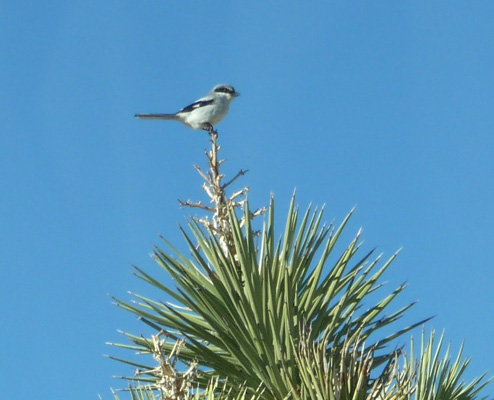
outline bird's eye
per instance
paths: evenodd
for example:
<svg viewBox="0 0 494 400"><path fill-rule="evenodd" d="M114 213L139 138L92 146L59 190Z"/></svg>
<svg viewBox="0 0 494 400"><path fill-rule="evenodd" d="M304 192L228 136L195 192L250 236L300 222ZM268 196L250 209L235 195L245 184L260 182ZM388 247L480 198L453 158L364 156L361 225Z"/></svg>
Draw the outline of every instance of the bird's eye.
<svg viewBox="0 0 494 400"><path fill-rule="evenodd" d="M231 94L235 92L236 91L232 88L226 87L220 87L216 89L215 88L215 92L220 93L227 93Z"/></svg>

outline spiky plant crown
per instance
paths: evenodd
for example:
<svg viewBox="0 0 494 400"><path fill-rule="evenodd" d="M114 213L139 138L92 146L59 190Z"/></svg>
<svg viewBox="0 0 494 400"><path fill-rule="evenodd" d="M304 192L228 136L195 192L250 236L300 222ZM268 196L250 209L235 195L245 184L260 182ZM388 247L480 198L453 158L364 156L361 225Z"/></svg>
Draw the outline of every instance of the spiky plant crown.
<svg viewBox="0 0 494 400"><path fill-rule="evenodd" d="M263 213L265 208L251 213L247 199L239 200L247 191L247 187L227 197L225 189L246 171L241 170L228 184L223 184L218 155L217 132L212 131L212 151L206 153L210 170L206 173L196 166L205 182L203 188L210 198L212 205L189 201L180 201L181 206L200 208L213 213L213 218L191 219L187 230L181 228L190 253L183 254L163 238L168 250L155 246L152 257L173 279L175 287L160 281L136 266L137 277L163 292L163 297L174 301L154 300L135 293L132 303L115 298L118 306L135 314L157 333L150 338L124 332L133 344L114 345L153 356L158 366L126 359L118 359L137 368L136 376L125 378L139 383L140 388L130 388L134 399L154 398L153 391L158 391L162 399L333 399L341 400L352 399L411 400L458 400L475 399L478 393L488 382L483 381L485 374L467 386L459 380L468 362L459 357L453 366L449 361L449 350L443 363L432 357L433 335L418 360L396 347L395 340L427 320L396 329L392 334L384 335L382 329L396 323L413 304L390 311L393 300L405 289L403 284L372 305L369 299L382 285L379 280L395 258L396 254L381 265L379 256L372 259L373 251L360 255L360 231L343 251L336 252L336 245L352 213L345 218L339 227L323 225L323 210L308 210L301 216L294 196L291 202L283 235L279 236L275 230L275 202L273 196L260 236L252 224L252 218ZM185 365L185 372L177 371L177 360ZM442 338L436 351L441 349Z"/></svg>

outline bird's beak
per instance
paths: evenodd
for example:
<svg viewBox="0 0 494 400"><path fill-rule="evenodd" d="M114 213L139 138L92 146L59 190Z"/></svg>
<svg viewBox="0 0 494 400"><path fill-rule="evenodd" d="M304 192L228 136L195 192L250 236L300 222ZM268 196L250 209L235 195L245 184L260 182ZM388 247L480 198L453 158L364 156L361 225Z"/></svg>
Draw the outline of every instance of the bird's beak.
<svg viewBox="0 0 494 400"><path fill-rule="evenodd" d="M240 95L240 93L238 92L236 92L232 95L235 97L239 97Z"/></svg>

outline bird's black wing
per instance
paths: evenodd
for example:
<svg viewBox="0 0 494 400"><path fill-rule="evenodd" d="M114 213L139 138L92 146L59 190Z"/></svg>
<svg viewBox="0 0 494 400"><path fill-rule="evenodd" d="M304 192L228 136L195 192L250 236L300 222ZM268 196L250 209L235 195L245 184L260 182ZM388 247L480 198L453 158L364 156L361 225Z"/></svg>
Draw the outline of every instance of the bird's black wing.
<svg viewBox="0 0 494 400"><path fill-rule="evenodd" d="M193 103L179 111L179 113L190 112L191 112L196 109L199 108L209 105L213 104L214 100L215 99L210 99L212 100L207 100L197 101Z"/></svg>

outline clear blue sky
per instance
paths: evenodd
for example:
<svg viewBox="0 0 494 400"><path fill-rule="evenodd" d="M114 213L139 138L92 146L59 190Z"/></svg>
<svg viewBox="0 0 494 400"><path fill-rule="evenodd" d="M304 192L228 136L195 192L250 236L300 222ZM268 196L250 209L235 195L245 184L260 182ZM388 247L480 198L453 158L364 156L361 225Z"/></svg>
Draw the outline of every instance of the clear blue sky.
<svg viewBox="0 0 494 400"><path fill-rule="evenodd" d="M1 187L1 310L0 351L2 362L2 397L53 399L111 397L109 387L125 386L110 376L134 371L100 355L115 352L103 342L123 340L116 329L139 333L141 326L133 316L113 307L107 293L129 300L127 289L148 295L148 288L130 274L132 263L163 277L148 254L160 233L180 247L183 243L177 227L191 212L178 209L177 198L203 199L200 178L191 165L206 163L202 152L209 146L207 134L173 122L134 120L135 112L173 112L208 92L216 83L230 83L241 93L226 120L219 125L226 173L233 174L240 168L251 170L241 183L250 186L253 206L267 205L271 191L275 194L281 223L295 187L301 207L326 204L326 220L340 222L353 206L358 206L343 241L348 242L361 226L366 250L377 246L387 257L402 246L403 251L384 278L389 282L383 296L405 281L410 285L396 305L420 300L403 324L438 314L428 327L445 332L455 352L465 338L467 355L473 358L467 376L471 378L493 368L494 306L493 274L494 238L494 2L486 1L318 2L208 2L55 0L2 2L0 8Z"/></svg>

